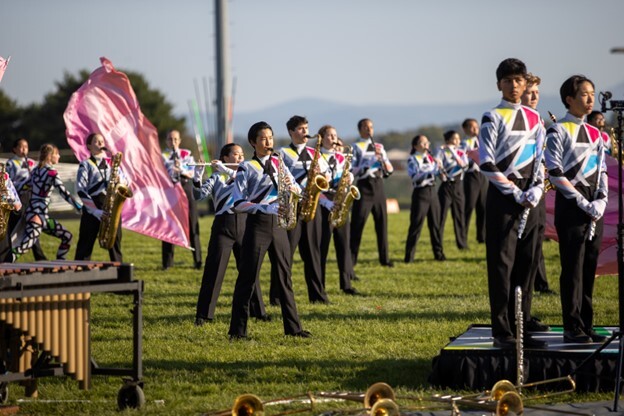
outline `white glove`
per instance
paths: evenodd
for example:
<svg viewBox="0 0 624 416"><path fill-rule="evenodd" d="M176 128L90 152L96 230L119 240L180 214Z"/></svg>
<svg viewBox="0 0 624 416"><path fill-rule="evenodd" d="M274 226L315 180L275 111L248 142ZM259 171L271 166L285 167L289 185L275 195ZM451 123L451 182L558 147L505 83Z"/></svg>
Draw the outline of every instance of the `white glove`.
<svg viewBox="0 0 624 416"><path fill-rule="evenodd" d="M354 176L352 172L349 172L347 173L349 177L348 183L351 185L353 184L354 180Z"/></svg>
<svg viewBox="0 0 624 416"><path fill-rule="evenodd" d="M592 204L583 197L580 197L577 201L577 206L585 212L592 218L597 217L598 213Z"/></svg>
<svg viewBox="0 0 624 416"><path fill-rule="evenodd" d="M279 208L279 204L276 202L275 202L271 204L270 203L267 209L267 213L270 214L277 215L278 213Z"/></svg>
<svg viewBox="0 0 624 416"><path fill-rule="evenodd" d="M193 182L197 182L201 183L203 176L205 168L205 166L196 165L194 168L194 171Z"/></svg>
<svg viewBox="0 0 624 416"><path fill-rule="evenodd" d="M595 211L596 211L597 215L594 219L595 220L599 220L604 214L607 204L607 202L603 199L597 199L599 200L592 201L591 204Z"/></svg>
<svg viewBox="0 0 624 416"><path fill-rule="evenodd" d="M532 208L535 208L538 204L543 194L543 189L537 186L534 186L527 190L524 194L526 201L527 201L531 204Z"/></svg>
<svg viewBox="0 0 624 416"><path fill-rule="evenodd" d="M326 210L331 211L332 210L334 206L334 202L326 198L322 198L318 200L320 201L319 202L323 208L328 209Z"/></svg>
<svg viewBox="0 0 624 416"><path fill-rule="evenodd" d="M523 192L517 187L515 187L513 191L513 195L515 202L521 205L522 205L525 199L525 196Z"/></svg>

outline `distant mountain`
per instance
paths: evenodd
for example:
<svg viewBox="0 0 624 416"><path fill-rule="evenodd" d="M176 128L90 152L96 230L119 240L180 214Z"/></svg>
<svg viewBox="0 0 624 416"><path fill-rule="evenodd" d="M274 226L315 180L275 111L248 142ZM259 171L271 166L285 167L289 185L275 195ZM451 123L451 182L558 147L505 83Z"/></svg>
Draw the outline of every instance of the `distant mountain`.
<svg viewBox="0 0 624 416"><path fill-rule="evenodd" d="M311 121L310 128L313 133L326 122L336 127L341 137L352 138L357 134L356 127L357 121L365 116L374 119L377 134L381 135L390 131L400 132L414 130L426 125L439 125L444 126L461 123L463 119L470 117L480 119L482 113L493 106L495 102L478 102L466 104L448 104L378 105L374 104L354 105L313 98L301 98L253 112L239 112L234 114L234 136L245 138L250 125L261 120L268 122L274 129L275 137L287 137L285 123L294 114L304 115ZM539 108L543 118L548 119L548 110L559 117L566 113L558 95L545 96L541 97ZM624 100L624 82L610 89L614 99ZM598 93L596 93L596 108L600 107Z"/></svg>

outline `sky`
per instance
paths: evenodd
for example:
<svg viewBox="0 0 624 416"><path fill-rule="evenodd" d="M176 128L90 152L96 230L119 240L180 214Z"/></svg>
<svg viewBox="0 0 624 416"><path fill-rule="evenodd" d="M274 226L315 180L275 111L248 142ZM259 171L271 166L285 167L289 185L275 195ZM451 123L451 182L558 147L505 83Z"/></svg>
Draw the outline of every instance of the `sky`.
<svg viewBox="0 0 624 416"><path fill-rule="evenodd" d="M607 89L624 81L624 54L610 54L611 47L624 47L624 0L527 0L519 1L483 0L231 0L227 3L232 75L234 79L234 112L256 111L296 99L313 98L351 104L427 104L466 103L489 100L495 105L501 97L495 86L495 68L501 60L512 56L523 60L530 71L542 77L541 94L557 94L561 83L569 76L580 72L595 81L597 91ZM55 90L55 82L61 81L65 71L76 75L80 69L94 70L100 65L99 57L105 56L119 69L139 72L173 104L176 115L188 115L188 100L195 97L194 81L202 86L204 78L213 87L215 75L215 45L214 0L0 0L0 56L11 59L0 88L21 105L42 101L45 94Z"/></svg>

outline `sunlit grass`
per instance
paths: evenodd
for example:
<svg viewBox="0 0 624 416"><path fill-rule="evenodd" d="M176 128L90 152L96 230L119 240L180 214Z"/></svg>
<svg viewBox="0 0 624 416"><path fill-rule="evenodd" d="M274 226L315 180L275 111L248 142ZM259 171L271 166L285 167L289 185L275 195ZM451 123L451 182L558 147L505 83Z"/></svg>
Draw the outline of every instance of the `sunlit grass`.
<svg viewBox="0 0 624 416"><path fill-rule="evenodd" d="M199 327L193 325L201 272L192 268L192 256L187 250L176 249L174 269L161 271L161 242L124 231L123 242L124 259L136 265L135 277L145 281L143 358L146 405L141 414L199 414L210 410L229 409L237 395L251 392L266 400L313 391L364 391L372 382L385 381L402 393L429 395L438 392L427 385L433 359L452 337L462 333L473 323L490 324L486 277L485 247L476 243L473 225L469 239L470 250L460 252L455 247L451 221L447 221L445 240L446 263L434 262L427 231L422 233L414 264L402 263L409 213L390 215L390 251L396 267L391 269L381 267L378 262L372 219L367 224L356 271L362 280L353 284L364 296L348 297L339 290L337 270L333 254L328 265L327 290L332 305L308 304L300 257L296 253L293 275L297 304L303 327L313 333L312 339L295 339L284 336L278 307L267 307L274 320L270 323L249 321L250 342L229 342L227 335L233 289L236 274L233 257L227 272L214 323ZM19 405L25 414L116 414L116 395L122 384L119 377L94 376L91 391L81 391L73 379L49 378L39 380L39 402L23 402ZM129 366L131 362L131 335L130 297L96 293L92 302L92 354L102 366ZM614 276L597 279L595 294L595 320L598 325L618 325L617 281ZM561 324L560 300L557 296L535 295L533 303L533 313L549 324ZM550 285L558 293L558 248L556 242L547 242L544 247ZM584 401L611 398L612 393L557 396L557 401ZM204 256L213 217L204 217L201 221ZM24 398L24 389L15 383L10 386L10 404ZM266 258L261 277L265 296L269 287L269 262ZM55 239L43 236L44 251L50 256L55 252ZM357 407L353 404L328 403L320 405L319 410ZM77 234L78 220L65 220L64 224ZM95 249L94 259L107 259L104 250ZM22 261L33 260L30 253ZM59 400L51 403L42 400Z"/></svg>

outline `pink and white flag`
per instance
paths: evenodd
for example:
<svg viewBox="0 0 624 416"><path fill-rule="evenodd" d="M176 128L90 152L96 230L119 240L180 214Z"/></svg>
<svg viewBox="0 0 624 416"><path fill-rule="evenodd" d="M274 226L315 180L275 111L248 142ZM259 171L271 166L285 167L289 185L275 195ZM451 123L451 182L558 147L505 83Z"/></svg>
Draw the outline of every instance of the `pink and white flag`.
<svg viewBox="0 0 624 416"><path fill-rule="evenodd" d="M0 83L2 79L5 71L11 58L10 56L5 60L4 58L0 56Z"/></svg>
<svg viewBox="0 0 624 416"><path fill-rule="evenodd" d="M609 195L608 204L604 216L604 228L596 275L604 275L617 274L617 240L618 206L618 164L616 159L610 156L606 156ZM550 191L547 196L546 201L547 214L546 229L546 237L559 241L554 224L555 191Z"/></svg>
<svg viewBox="0 0 624 416"><path fill-rule="evenodd" d="M87 136L95 131L104 135L106 147L113 153L123 152L122 170L129 180L134 197L126 200L122 212L122 226L126 229L177 245L189 248L188 201L180 184L173 184L164 165L159 143L157 130L143 114L128 78L125 74L116 70L107 58L100 58L102 66L94 71L89 78L71 97L64 115L67 140L79 161L90 157L86 144Z"/></svg>

